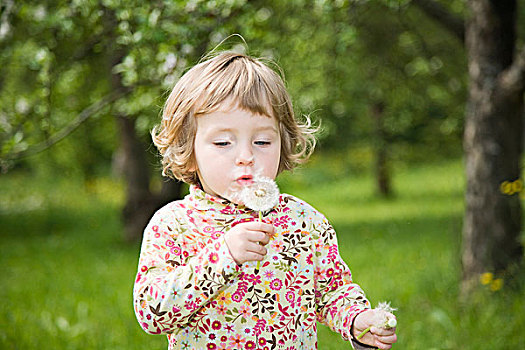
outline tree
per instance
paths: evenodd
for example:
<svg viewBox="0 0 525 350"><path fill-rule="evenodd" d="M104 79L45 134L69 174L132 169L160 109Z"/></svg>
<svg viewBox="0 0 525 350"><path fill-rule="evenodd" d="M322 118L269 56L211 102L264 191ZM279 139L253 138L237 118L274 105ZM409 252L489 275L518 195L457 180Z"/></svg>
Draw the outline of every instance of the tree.
<svg viewBox="0 0 525 350"><path fill-rule="evenodd" d="M467 184L465 198L466 205L464 218L462 255L463 269L462 291L466 295L474 288L482 272L509 273L522 262L523 250L520 240L522 224L520 199L517 193L506 193L501 189L504 183L520 182L523 143L524 113L523 106L525 87L525 46L517 51L517 2L513 0L468 0L468 15L464 35L457 24L458 20L435 1L423 0L413 0L414 4L455 33L460 40L464 40L468 56L468 67L470 84L467 104L464 137L464 147Z"/></svg>
<svg viewBox="0 0 525 350"><path fill-rule="evenodd" d="M466 44L469 60L470 88L467 106L464 142L466 158L466 173L467 177L466 204L463 233L463 286L467 292L476 281L480 273L487 271L502 273L521 263L523 248L520 242L522 224L519 194L506 194L501 191L501 185L506 181L516 181L520 179L523 129L523 99L525 83L525 46L516 56L516 1L470 0L469 5L471 16L466 28Z"/></svg>
<svg viewBox="0 0 525 350"><path fill-rule="evenodd" d="M22 158L43 151L61 141L77 146L78 155L65 146L64 167L73 168L78 164L84 177L92 168L85 157L102 144L92 140L104 135L117 133L94 124L92 129L84 127L89 118L98 118L99 123L114 118L119 140L118 146L104 149L107 162L113 150L120 161L126 186L126 203L123 209L125 240L137 241L153 211L167 201L180 197L180 183L163 181L159 192L151 189L152 155L148 131L157 123L162 97L189 64L194 63L212 46L218 44L229 33L227 20L232 19L245 4L245 0L206 2L171 1L167 2L146 2L131 0L116 1L112 0L67 3L48 0L37 3L29 1L8 2L1 6L0 31L0 103L0 165L7 169ZM76 138L65 138L80 126L85 128Z"/></svg>
<svg viewBox="0 0 525 350"><path fill-rule="evenodd" d="M460 43L456 43L444 29L430 21L422 21L420 12L398 2L365 1L268 1L256 14L266 15L267 21L250 24L246 39L257 47L268 48L285 72L289 90L298 114L305 113L321 120L322 130L318 151L334 150L339 157L338 171L347 173L369 167L375 159L377 193L389 195L390 163L418 159L428 160L429 156L443 157L460 154L463 108L462 103L465 99L466 76L463 68L464 54ZM265 35L247 36L264 30Z"/></svg>

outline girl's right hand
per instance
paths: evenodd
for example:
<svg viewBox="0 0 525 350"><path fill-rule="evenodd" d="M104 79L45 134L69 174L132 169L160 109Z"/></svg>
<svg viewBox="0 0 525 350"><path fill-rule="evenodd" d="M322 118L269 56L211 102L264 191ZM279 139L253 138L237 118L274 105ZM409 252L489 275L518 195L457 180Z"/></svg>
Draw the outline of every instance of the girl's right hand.
<svg viewBox="0 0 525 350"><path fill-rule="evenodd" d="M261 261L267 253L267 250L264 246L269 243L270 236L274 235L274 229L273 225L261 222L254 221L239 224L229 230L225 235L225 240L231 254L235 262L239 265L249 261Z"/></svg>

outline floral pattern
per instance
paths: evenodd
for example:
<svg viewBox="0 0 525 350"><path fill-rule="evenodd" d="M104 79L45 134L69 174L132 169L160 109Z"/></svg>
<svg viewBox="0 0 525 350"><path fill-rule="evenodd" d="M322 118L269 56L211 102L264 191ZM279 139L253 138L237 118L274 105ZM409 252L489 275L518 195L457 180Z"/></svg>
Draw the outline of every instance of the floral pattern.
<svg viewBox="0 0 525 350"><path fill-rule="evenodd" d="M281 194L277 205L265 214L263 220L274 225L276 233L267 246L268 253L258 269L254 261L237 266L230 254L223 235L238 223L257 220L257 213L247 208L207 194L193 185L189 195L182 200L173 202L160 209L153 217L145 230L134 290L134 309L141 327L150 334L167 334L170 349L317 349L317 321L324 323L347 339L355 315L371 307L360 286L352 282L350 270L339 255L335 231L323 215L304 202L290 195Z"/></svg>

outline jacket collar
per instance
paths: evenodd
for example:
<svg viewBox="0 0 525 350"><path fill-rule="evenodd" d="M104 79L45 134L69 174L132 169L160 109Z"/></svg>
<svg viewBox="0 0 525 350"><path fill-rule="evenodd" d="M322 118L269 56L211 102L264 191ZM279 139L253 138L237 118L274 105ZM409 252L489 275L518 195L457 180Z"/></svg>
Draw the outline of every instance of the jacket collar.
<svg viewBox="0 0 525 350"><path fill-rule="evenodd" d="M240 214L253 213L253 211L243 205L239 205L231 202L227 199L211 195L203 191L202 189L195 185L190 185L190 192L188 196L186 196L185 200L189 207L194 208L198 210L209 211L214 211L219 212L223 214Z"/></svg>

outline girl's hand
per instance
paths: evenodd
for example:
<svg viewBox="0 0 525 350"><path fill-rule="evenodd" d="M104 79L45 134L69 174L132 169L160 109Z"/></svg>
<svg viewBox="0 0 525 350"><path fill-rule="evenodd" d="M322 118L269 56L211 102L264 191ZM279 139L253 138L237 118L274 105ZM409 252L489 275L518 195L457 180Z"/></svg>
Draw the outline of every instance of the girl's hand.
<svg viewBox="0 0 525 350"><path fill-rule="evenodd" d="M236 263L240 265L241 264L248 261L261 261L267 253L267 250L264 246L269 243L270 236L274 234L274 229L273 225L261 222L257 222L253 222L241 223L229 230L225 235L225 240L231 254Z"/></svg>
<svg viewBox="0 0 525 350"><path fill-rule="evenodd" d="M397 341L396 328L381 328L374 326L375 320L379 317L375 314L380 313L386 313L382 310L372 309L361 313L354 319L353 336L355 338L370 326L370 330L358 341L365 344L387 350L392 348L392 344ZM396 318L393 314L388 313L389 318Z"/></svg>

